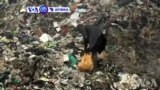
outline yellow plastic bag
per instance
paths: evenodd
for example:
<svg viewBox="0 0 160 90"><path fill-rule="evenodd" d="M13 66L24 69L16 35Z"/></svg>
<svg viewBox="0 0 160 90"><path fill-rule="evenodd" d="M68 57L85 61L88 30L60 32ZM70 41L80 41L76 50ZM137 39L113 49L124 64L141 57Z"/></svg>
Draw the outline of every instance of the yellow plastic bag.
<svg viewBox="0 0 160 90"><path fill-rule="evenodd" d="M93 66L92 55L90 54L85 53L81 58L81 61L78 65L78 70L82 72L88 72L92 70L93 70L94 64Z"/></svg>

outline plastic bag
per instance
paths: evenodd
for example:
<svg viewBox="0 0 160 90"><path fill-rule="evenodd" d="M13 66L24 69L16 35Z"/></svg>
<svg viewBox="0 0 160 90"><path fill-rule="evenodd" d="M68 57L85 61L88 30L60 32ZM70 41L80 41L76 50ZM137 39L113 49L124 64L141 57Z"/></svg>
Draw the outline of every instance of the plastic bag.
<svg viewBox="0 0 160 90"><path fill-rule="evenodd" d="M92 71L93 67L94 67L92 59L92 55L89 53L90 54L86 53L81 57L81 61L78 65L78 70L82 72L87 72Z"/></svg>

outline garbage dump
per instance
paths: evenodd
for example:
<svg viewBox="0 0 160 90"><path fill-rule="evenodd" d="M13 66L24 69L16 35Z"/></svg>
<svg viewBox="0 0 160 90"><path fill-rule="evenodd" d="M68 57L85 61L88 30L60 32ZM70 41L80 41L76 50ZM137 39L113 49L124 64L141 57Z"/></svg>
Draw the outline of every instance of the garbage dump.
<svg viewBox="0 0 160 90"><path fill-rule="evenodd" d="M160 36L160 2L157 0L1 0L0 3L0 89L3 90L73 90L159 90L160 88Z"/></svg>

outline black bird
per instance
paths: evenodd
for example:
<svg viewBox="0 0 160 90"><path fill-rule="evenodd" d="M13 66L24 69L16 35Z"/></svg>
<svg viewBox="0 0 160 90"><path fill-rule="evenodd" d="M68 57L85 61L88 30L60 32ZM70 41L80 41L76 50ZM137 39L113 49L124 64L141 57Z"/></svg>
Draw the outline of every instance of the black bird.
<svg viewBox="0 0 160 90"><path fill-rule="evenodd" d="M96 69L97 65L97 61L96 63L97 59L97 52L100 53L104 50L106 45L107 41L105 36L102 32L105 27L105 24L104 26L106 19L107 18L103 17L99 19L95 24L91 25L86 25L80 24L77 26L77 30L81 33L83 37L84 47L84 52L86 52L86 53L90 52L92 53L93 63L94 61L94 66Z"/></svg>

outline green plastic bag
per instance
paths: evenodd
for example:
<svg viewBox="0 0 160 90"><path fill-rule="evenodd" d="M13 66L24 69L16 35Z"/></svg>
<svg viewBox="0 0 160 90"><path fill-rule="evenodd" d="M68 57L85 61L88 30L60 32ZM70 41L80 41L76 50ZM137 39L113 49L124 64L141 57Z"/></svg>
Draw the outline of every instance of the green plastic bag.
<svg viewBox="0 0 160 90"><path fill-rule="evenodd" d="M76 69L77 61L77 60L72 54L68 54L69 61L71 65L72 68Z"/></svg>

